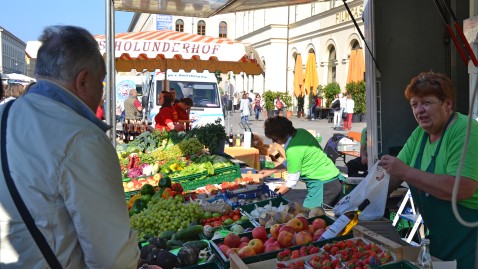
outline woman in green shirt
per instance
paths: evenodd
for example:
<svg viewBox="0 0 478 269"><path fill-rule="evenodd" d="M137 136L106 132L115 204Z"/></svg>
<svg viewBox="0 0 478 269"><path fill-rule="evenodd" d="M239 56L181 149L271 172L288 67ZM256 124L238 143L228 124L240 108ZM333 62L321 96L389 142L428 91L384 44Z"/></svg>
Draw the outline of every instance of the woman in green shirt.
<svg viewBox="0 0 478 269"><path fill-rule="evenodd" d="M459 269L478 268L475 261L477 228L466 227L457 221L452 211L451 199L453 186L463 149L466 134L467 122L467 116L455 112L455 91L451 81L446 75L430 72L426 72L414 77L405 90L405 95L410 104L415 118L419 125L413 132L400 152L397 158L385 154L378 163L387 170L391 177L390 185L391 189L399 186L404 180L410 188L415 204L423 218L425 225L429 228L430 250L432 255L442 260L457 260ZM478 123L474 120L471 125L471 134L461 174L457 199L458 203L458 211L463 219L474 222L478 221Z"/></svg>
<svg viewBox="0 0 478 269"><path fill-rule="evenodd" d="M306 130L299 128L294 128L291 121L284 117L278 116L266 119L264 126L266 137L270 138L273 142L284 145L286 156L286 161L272 169L262 170L258 173L268 176L272 174L287 171L288 173L285 184L277 192L283 194L296 185L299 179L302 179L306 184L308 192L303 204L306 207L311 208L323 205L322 203L332 206L336 204L342 191L342 185L338 179L343 177L335 165L322 150L317 140Z"/></svg>

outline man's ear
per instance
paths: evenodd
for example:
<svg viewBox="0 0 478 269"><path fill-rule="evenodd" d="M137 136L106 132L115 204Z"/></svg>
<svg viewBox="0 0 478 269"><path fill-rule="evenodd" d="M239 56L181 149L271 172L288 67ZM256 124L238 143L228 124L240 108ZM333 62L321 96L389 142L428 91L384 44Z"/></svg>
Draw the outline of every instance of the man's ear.
<svg viewBox="0 0 478 269"><path fill-rule="evenodd" d="M75 92L77 96L81 97L85 92L87 88L87 77L89 74L87 70L81 70L76 77L75 83L75 87L76 92Z"/></svg>

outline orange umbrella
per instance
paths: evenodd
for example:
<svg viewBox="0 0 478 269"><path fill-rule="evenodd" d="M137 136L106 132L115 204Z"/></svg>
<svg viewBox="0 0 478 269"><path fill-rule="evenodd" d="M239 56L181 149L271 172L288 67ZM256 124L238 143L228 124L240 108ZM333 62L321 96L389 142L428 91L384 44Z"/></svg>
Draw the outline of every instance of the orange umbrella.
<svg viewBox="0 0 478 269"><path fill-rule="evenodd" d="M293 83L294 89L294 94L297 98L298 97L303 95L304 75L302 67L302 61L301 54L297 54L296 59L296 61L294 71L294 79Z"/></svg>
<svg viewBox="0 0 478 269"><path fill-rule="evenodd" d="M365 64L364 60L363 51L360 47L359 49L351 50L347 79L347 83L354 82L356 82L364 80Z"/></svg>
<svg viewBox="0 0 478 269"><path fill-rule="evenodd" d="M309 52L307 62L306 64L305 79L304 85L305 93L308 94L311 92L315 95L316 93L316 89L317 89L319 85L318 78L318 74L316 64L315 53L311 52Z"/></svg>

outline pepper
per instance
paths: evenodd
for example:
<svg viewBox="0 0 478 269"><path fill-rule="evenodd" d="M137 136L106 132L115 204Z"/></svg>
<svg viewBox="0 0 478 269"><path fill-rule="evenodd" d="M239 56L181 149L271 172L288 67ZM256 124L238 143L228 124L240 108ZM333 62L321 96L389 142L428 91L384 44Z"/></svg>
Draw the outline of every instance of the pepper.
<svg viewBox="0 0 478 269"><path fill-rule="evenodd" d="M175 196L175 192L170 188L165 188L163 193L162 194L162 198L164 199L168 199L169 197L173 197Z"/></svg>
<svg viewBox="0 0 478 269"><path fill-rule="evenodd" d="M176 182L177 183L173 183L171 189L175 191L175 192L179 194L183 193L184 189L182 188L181 184Z"/></svg>

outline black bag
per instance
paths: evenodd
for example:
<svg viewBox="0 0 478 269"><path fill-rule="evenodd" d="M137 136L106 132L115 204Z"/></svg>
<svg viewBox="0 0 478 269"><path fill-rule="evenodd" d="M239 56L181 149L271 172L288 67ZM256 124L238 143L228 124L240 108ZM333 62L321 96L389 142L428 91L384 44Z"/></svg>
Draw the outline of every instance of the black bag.
<svg viewBox="0 0 478 269"><path fill-rule="evenodd" d="M348 114L349 113L344 111L342 114L342 119L345 119L343 120L347 119L348 115Z"/></svg>
<svg viewBox="0 0 478 269"><path fill-rule="evenodd" d="M336 100L332 103L331 108L337 111L340 110L340 100L338 99Z"/></svg>
<svg viewBox="0 0 478 269"><path fill-rule="evenodd" d="M338 133L335 133L327 142L323 150L326 154L332 161L335 165L336 160L339 156L340 155L338 151L338 142L343 138L347 137L346 135Z"/></svg>

